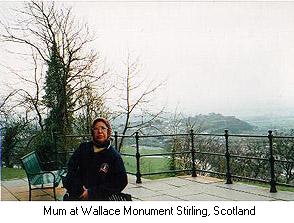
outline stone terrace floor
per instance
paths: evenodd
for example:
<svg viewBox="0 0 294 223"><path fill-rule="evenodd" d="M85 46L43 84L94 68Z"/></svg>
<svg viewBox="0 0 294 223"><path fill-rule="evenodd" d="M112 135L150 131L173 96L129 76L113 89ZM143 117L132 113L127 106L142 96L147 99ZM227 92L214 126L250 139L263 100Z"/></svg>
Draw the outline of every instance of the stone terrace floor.
<svg viewBox="0 0 294 223"><path fill-rule="evenodd" d="M134 201L294 201L294 192L279 191L276 193L270 193L269 188L254 186L236 182L230 185L227 184L222 180L215 178L200 176L194 177L188 176L174 177L155 180L142 179L142 183L140 184L135 183L135 176L128 175L129 183L123 192L131 194ZM20 180L1 181L1 201L27 201L29 196L27 179L18 179ZM53 200L53 193L52 189L32 190L32 201L49 201ZM57 199L61 200L65 190L60 185L57 189Z"/></svg>

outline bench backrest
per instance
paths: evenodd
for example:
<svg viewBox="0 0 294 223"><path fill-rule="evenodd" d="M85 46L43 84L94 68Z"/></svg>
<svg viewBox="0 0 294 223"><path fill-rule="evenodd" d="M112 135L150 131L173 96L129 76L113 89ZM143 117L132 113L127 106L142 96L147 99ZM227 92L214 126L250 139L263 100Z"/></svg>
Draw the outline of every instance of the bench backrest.
<svg viewBox="0 0 294 223"><path fill-rule="evenodd" d="M31 175L29 174L38 173L42 171L39 161L39 160L35 151L34 151L30 153L21 158L22 163L26 172L29 177Z"/></svg>

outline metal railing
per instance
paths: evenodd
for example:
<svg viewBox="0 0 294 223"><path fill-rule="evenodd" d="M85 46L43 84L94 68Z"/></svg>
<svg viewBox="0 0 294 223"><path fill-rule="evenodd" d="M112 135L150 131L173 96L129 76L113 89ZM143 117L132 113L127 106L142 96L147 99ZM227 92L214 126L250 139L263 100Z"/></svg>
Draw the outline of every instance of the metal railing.
<svg viewBox="0 0 294 223"><path fill-rule="evenodd" d="M226 180L226 184L233 184L233 178L266 183L270 184L270 192L274 193L277 192L276 185L294 187L294 185L285 183L277 182L275 168L278 162L286 164L294 165L294 157L289 160L277 159L273 156L279 154L274 154L273 145L273 139L294 139L294 136L274 136L271 130L269 130L267 135L259 135L229 134L229 130L225 130L224 134L217 134L195 133L191 129L189 133L181 134L144 135L139 135L138 131L133 135L119 135L117 132L113 135L115 148L118 148L118 142L119 138L128 138L135 139L135 154L125 153L121 152L122 156L134 157L136 160L136 172L129 172L127 173L136 176L136 183L142 183L142 176L186 172L190 172L193 178L197 176L197 172L202 173L206 173L215 175L224 176ZM140 153L140 139L148 138L169 137L174 137L177 136L187 137L189 140L189 146L188 150L176 152L155 153L143 154ZM190 155L190 168L152 172L141 173L141 160L143 157L162 156L185 155L183 154ZM232 137L243 138L262 138L267 140L267 146L268 150L266 155L263 157L259 157L239 155L235 155L231 154L229 144ZM233 159L255 160L265 162L269 165L269 179L263 179L241 176L232 174L232 169L231 165ZM208 137L221 137L224 141L224 153L217 152L197 151L195 149L196 142L195 141L195 136ZM196 168L197 155L214 156L223 158L225 163L225 171L221 172ZM68 135L65 137L82 137L83 139L91 137L89 135ZM54 139L56 143L56 134Z"/></svg>
<svg viewBox="0 0 294 223"><path fill-rule="evenodd" d="M294 185L282 183L276 181L275 170L275 163L280 162L294 165L294 160L287 160L275 159L273 151L273 139L294 139L294 136L274 136L271 130L268 131L268 135L240 135L234 134L230 135L227 129L223 134L216 134L196 133L192 130L190 130L190 133L184 134L177 134L155 135L140 135L137 131L134 136L118 135L116 131L114 135L114 140L115 146L117 149L118 142L118 138L122 137L129 138L136 138L136 154L121 153L122 156L130 156L136 158L136 173L128 173L136 176L136 183L142 183L142 176L171 173L184 172L190 171L193 178L197 176L196 172L200 172L213 174L223 176L225 176L226 180L226 184L233 184L232 178L259 182L266 183L270 183L270 192L274 193L277 192L276 185L278 185L294 187ZM187 169L164 171L144 173L141 173L140 168L140 159L144 157L159 156L174 155L178 154L191 154L191 167ZM173 137L175 136L184 136L190 138L190 146L189 150L180 152L157 153L149 154L140 154L140 139L144 138L157 137ZM269 154L267 158L250 156L234 155L230 154L229 145L230 137L255 138L266 138L268 141L268 154ZM231 163L231 159L248 159L268 162L270 167L269 171L270 175L270 180L265 180L261 179L242 176L232 174ZM194 138L195 136L212 137L210 136L223 137L225 141L225 153L208 152L196 151ZM198 154L210 156L215 156L224 157L226 165L226 172L221 172L199 169L196 168L195 163Z"/></svg>

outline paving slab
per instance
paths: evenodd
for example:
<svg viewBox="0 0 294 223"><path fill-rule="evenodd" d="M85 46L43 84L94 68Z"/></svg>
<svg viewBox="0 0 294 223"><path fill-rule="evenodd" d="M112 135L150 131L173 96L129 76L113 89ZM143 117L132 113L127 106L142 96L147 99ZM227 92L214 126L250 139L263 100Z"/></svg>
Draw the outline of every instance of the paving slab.
<svg viewBox="0 0 294 223"><path fill-rule="evenodd" d="M215 187L211 187L209 191L206 191L206 193L217 197L221 197L232 201L267 201L274 200L274 199L267 197L259 195L248 193L243 192L234 190L226 189L228 188Z"/></svg>
<svg viewBox="0 0 294 223"><path fill-rule="evenodd" d="M172 190L166 191L163 193L170 196L178 197L189 196L194 194L198 194L202 192L198 189L194 189L192 190L189 188L177 188Z"/></svg>
<svg viewBox="0 0 294 223"><path fill-rule="evenodd" d="M225 198L214 196L209 194L203 193L198 193L200 194L195 194L187 196L183 196L182 198L186 201L228 201L230 200Z"/></svg>
<svg viewBox="0 0 294 223"><path fill-rule="evenodd" d="M268 197L278 200L287 201L294 201L294 194L293 192L283 191L279 191L276 193L270 193L269 192Z"/></svg>
<svg viewBox="0 0 294 223"><path fill-rule="evenodd" d="M29 199L29 193L27 192L18 192L13 194L17 199L19 201L28 201ZM40 193L36 194L37 193L32 193L32 200L38 200L39 195L40 197ZM45 195L45 193L41 194L41 195Z"/></svg>
<svg viewBox="0 0 294 223"><path fill-rule="evenodd" d="M142 184L138 184L128 183L129 184L125 187L128 188L135 188L142 187Z"/></svg>
<svg viewBox="0 0 294 223"><path fill-rule="evenodd" d="M179 188L175 186L167 183L165 182L161 182L153 181L155 182L150 181L152 182L146 182L141 186L144 188L145 188L155 191L163 191L172 190L177 188Z"/></svg>
<svg viewBox="0 0 294 223"><path fill-rule="evenodd" d="M177 197L170 196L168 195L163 195L165 194L156 196L148 197L148 201L184 201L184 199Z"/></svg>
<svg viewBox="0 0 294 223"><path fill-rule="evenodd" d="M33 201L55 201L53 197L49 195L43 195L45 196L40 196L33 198Z"/></svg>
<svg viewBox="0 0 294 223"><path fill-rule="evenodd" d="M12 194L7 191L7 189L5 192L5 187L4 189L1 185L1 200L4 201L17 201L18 199Z"/></svg>
<svg viewBox="0 0 294 223"><path fill-rule="evenodd" d="M220 187L238 191L244 192L257 195L264 196L270 198L274 200L281 200L290 201L294 201L294 194L293 192L283 191L279 191L276 193L271 193L269 192L270 188L261 187L253 185L248 185L241 183L234 183L232 184L217 184L217 187Z"/></svg>
<svg viewBox="0 0 294 223"><path fill-rule="evenodd" d="M10 192L5 188L5 187L1 185L1 194L4 193Z"/></svg>
<svg viewBox="0 0 294 223"><path fill-rule="evenodd" d="M222 182L222 183L225 182L223 179L220 179L211 177L203 176L200 175L196 177L186 176L180 176L179 178L191 181L196 182L207 184L217 183Z"/></svg>
<svg viewBox="0 0 294 223"><path fill-rule="evenodd" d="M63 200L63 197L66 192L66 189L64 188L59 187L55 189L56 197L57 200ZM46 194L51 196L51 200L54 199L54 194L53 189L43 189L42 192L43 190Z"/></svg>
<svg viewBox="0 0 294 223"><path fill-rule="evenodd" d="M19 200L24 201L28 201L29 199L29 192L26 191L22 192L16 192L12 194ZM41 196L45 196L49 195L45 192L41 190L36 190L32 191L32 200L38 200L33 198L36 198Z"/></svg>
<svg viewBox="0 0 294 223"><path fill-rule="evenodd" d="M197 183L193 182L195 183L190 182L189 184L183 186L173 190L165 191L165 193L174 196L188 196L190 195L204 193L211 190L211 186L207 184Z"/></svg>
<svg viewBox="0 0 294 223"><path fill-rule="evenodd" d="M9 192L11 193L24 192L29 192L29 188L28 185L24 185L26 186L21 186L9 187L5 186L4 188L9 188Z"/></svg>
<svg viewBox="0 0 294 223"><path fill-rule="evenodd" d="M159 182L163 181L167 183L168 184L178 187L181 187L191 183L191 182L185 179L177 178L178 177L173 177L171 178L167 178L160 180L159 181Z"/></svg>
<svg viewBox="0 0 294 223"><path fill-rule="evenodd" d="M131 194L133 201L178 201L182 200L189 201L258 201L273 201L277 200L284 201L294 201L294 192L280 191L276 193L270 193L268 188L245 184L238 182L231 184L225 184L225 180L200 175L196 177L186 176L174 177L155 180L151 180L142 178L142 183L136 183L136 177L132 175L128 175L128 179L129 183L123 192ZM23 201L27 201L29 196L28 187L28 183L26 179L19 179L21 180L3 181L1 183L1 200L8 201L14 201L18 200ZM51 189L32 190L32 201L53 201L53 190ZM56 190L57 200L62 200L65 190L61 185Z"/></svg>
<svg viewBox="0 0 294 223"><path fill-rule="evenodd" d="M131 194L133 196L131 197L137 198L141 200L148 200L147 198L155 196L161 195L161 193L147 189L148 188L137 187L139 188L132 188L123 190L127 193Z"/></svg>
<svg viewBox="0 0 294 223"><path fill-rule="evenodd" d="M135 175L128 174L128 182L131 183L137 184L136 181L137 179ZM144 183L149 181L153 181L153 180L145 178L141 178L142 182L144 182Z"/></svg>
<svg viewBox="0 0 294 223"><path fill-rule="evenodd" d="M7 187L11 188L12 187L23 186L28 185L27 181L23 179L18 179L16 180L11 180L5 181L1 181L1 185L7 188Z"/></svg>

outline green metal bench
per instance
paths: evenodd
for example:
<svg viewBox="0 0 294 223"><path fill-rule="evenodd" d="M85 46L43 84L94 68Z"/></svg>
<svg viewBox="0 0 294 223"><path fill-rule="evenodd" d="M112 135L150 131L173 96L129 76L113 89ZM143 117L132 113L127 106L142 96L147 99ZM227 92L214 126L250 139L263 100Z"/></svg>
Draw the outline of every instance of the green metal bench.
<svg viewBox="0 0 294 223"><path fill-rule="evenodd" d="M29 185L29 199L31 202L31 191L37 189L42 189L53 188L54 198L56 201L56 193L55 189L59 184L63 175L65 175L66 171L65 169L59 169L50 171L46 171L42 170L42 166L38 156L37 155L36 151L34 151L22 157L21 160L27 176ZM44 187L46 184L51 186L48 186Z"/></svg>

